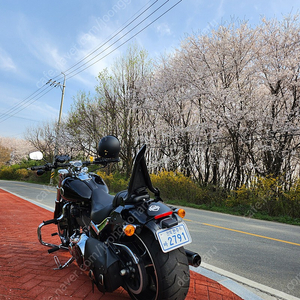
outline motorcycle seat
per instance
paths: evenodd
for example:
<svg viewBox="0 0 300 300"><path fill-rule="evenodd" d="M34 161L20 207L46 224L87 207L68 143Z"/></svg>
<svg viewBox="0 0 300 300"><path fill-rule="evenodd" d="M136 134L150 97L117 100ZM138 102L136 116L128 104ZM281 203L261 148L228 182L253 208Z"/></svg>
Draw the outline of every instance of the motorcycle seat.
<svg viewBox="0 0 300 300"><path fill-rule="evenodd" d="M100 223L106 218L107 218L112 211L114 207L113 206L113 201L114 197L103 190L101 189L97 189L93 190L91 205L91 219L95 224L99 224Z"/></svg>
<svg viewBox="0 0 300 300"><path fill-rule="evenodd" d="M113 205L115 208L124 203L125 199L127 198L128 192L127 190L123 190L123 191L117 193L114 197L113 201Z"/></svg>

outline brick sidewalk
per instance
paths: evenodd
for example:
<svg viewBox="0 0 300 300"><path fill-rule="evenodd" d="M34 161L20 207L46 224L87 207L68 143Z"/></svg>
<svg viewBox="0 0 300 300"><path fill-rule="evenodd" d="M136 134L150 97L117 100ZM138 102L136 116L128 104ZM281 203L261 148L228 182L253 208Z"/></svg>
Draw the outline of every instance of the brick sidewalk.
<svg viewBox="0 0 300 300"><path fill-rule="evenodd" d="M61 270L52 270L55 266L53 256L57 255L63 264L70 256L68 251L58 251L52 254L47 253L47 247L41 245L38 241L36 231L39 224L44 220L53 219L53 214L46 210L0 189L0 222L1 226L0 237L1 242L0 247L0 299L30 299L53 300L68 299L79 300L98 299L105 300L112 299L117 300L126 299L130 299L126 291L120 288L113 293L102 294L95 288L94 294L92 291L92 286L87 274L83 272L73 263L68 268ZM210 299L217 300L228 299L237 300L242 298L237 296L221 285L197 273L191 271L191 281L189 293L186 299L190 300L203 299L203 300ZM50 237L50 234L57 231L55 225L43 226L43 236L45 241L54 243L58 243L57 237Z"/></svg>

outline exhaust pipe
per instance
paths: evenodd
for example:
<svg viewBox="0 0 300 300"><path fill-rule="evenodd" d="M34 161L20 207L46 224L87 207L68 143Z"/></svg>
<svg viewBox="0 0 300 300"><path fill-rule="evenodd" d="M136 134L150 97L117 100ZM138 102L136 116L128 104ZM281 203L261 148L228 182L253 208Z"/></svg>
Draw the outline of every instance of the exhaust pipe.
<svg viewBox="0 0 300 300"><path fill-rule="evenodd" d="M201 263L201 258L199 254L195 252L193 252L189 250L185 249L185 252L188 260L188 264L191 266L195 267L199 267Z"/></svg>

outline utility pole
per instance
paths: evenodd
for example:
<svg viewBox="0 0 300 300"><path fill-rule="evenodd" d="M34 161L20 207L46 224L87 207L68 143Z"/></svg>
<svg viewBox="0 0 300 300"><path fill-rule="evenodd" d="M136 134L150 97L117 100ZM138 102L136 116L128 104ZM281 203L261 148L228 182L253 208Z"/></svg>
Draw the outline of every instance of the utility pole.
<svg viewBox="0 0 300 300"><path fill-rule="evenodd" d="M57 155L58 141L60 130L61 119L63 103L65 90L66 76L63 72L61 72L64 76L64 80L63 85L51 79L47 82L47 84L50 83L50 86L54 86L55 87L59 86L60 87L62 92L61 99L59 115L56 132L54 154L53 161L53 165L55 161L55 156ZM51 169L50 185L53 185L53 181L55 169Z"/></svg>

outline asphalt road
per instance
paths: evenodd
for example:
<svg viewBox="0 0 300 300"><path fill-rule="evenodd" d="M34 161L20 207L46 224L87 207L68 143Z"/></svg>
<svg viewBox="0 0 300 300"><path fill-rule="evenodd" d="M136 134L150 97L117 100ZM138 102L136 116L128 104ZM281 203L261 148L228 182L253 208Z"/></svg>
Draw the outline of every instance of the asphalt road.
<svg viewBox="0 0 300 300"><path fill-rule="evenodd" d="M191 234L193 241L187 248L197 252L201 255L203 262L210 265L227 271L275 289L300 298L300 226L287 225L273 222L264 221L218 213L186 208L187 215L185 219ZM37 204L49 209L53 209L56 192L53 187L39 185L20 182L0 181L0 187L27 199L33 200Z"/></svg>

